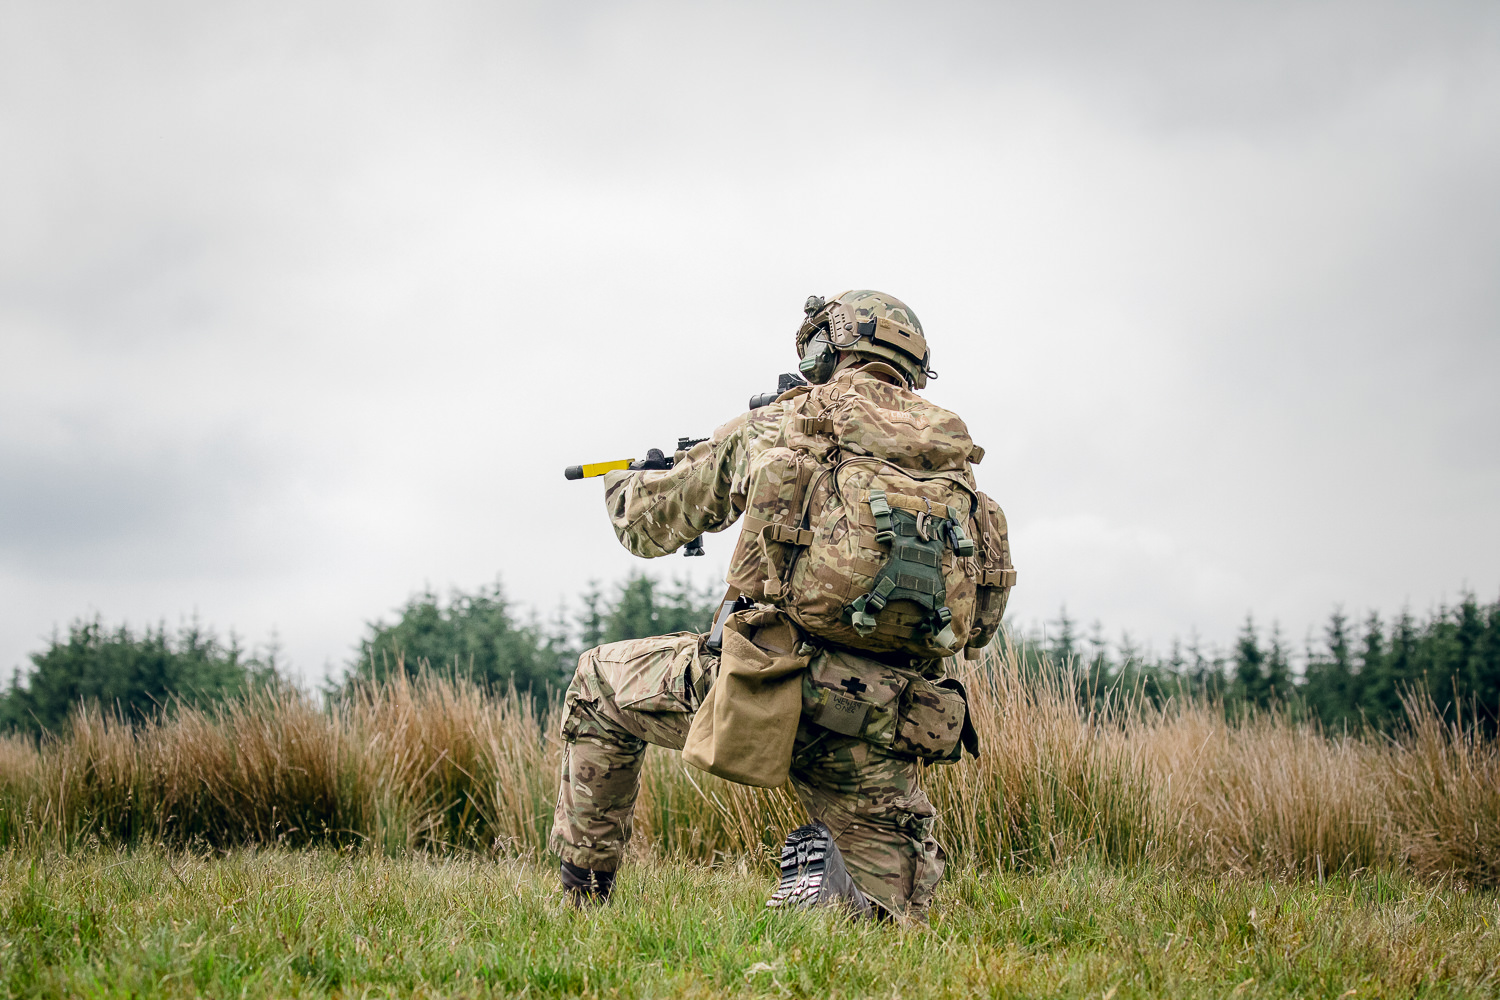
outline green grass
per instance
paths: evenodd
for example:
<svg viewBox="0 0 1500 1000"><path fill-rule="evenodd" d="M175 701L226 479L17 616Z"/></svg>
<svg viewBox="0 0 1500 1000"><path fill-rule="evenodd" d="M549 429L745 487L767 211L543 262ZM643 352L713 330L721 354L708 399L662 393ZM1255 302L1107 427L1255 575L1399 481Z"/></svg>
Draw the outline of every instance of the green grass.
<svg viewBox="0 0 1500 1000"><path fill-rule="evenodd" d="M1500 895L1380 873L1315 883L1182 875L1159 867L1120 871L1080 863L1039 874L958 872L943 883L928 929L854 923L828 912L782 914L762 909L771 878L753 870L645 861L625 868L613 903L583 914L560 904L551 868L469 856L391 858L329 851L246 850L210 858L143 849L0 853L0 981L7 996L761 996L1267 997L1475 996L1500 994Z"/></svg>

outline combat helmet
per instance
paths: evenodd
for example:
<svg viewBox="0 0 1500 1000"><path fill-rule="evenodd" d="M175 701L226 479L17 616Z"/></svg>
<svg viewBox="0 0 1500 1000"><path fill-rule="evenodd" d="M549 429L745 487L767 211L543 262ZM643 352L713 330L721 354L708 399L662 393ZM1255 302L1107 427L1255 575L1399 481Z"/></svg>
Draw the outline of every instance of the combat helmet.
<svg viewBox="0 0 1500 1000"><path fill-rule="evenodd" d="M929 377L937 376L929 367L930 355L920 321L908 306L893 296L875 290L851 290L828 302L820 296L810 296L804 307L806 318L796 335L802 375L815 384L825 382L833 375L839 352L848 352L862 357L884 361L896 369L912 388L923 389Z"/></svg>

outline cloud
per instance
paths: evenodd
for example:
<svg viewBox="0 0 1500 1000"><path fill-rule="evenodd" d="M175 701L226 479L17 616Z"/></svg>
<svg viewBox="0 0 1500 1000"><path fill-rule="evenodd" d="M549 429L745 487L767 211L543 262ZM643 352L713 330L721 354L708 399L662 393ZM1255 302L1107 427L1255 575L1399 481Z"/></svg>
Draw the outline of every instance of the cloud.
<svg viewBox="0 0 1500 1000"><path fill-rule="evenodd" d="M186 452L155 449L142 454L97 439L45 450L27 450L7 441L0 456L0 556L8 563L37 573L128 573L148 576L161 570L163 544L175 546L187 535L231 523L274 473L238 442L222 439L205 441Z"/></svg>
<svg viewBox="0 0 1500 1000"><path fill-rule="evenodd" d="M344 656L365 622L424 584L473 586L500 573L514 595L543 607L634 567L603 522L594 485L563 482L561 465L636 453L718 425L793 363L791 337L806 294L883 287L912 302L930 332L940 377L929 394L962 414L990 453L979 477L1011 515L1022 582L1011 605L1019 622L1072 611L1165 643L1173 631L1229 636L1249 609L1299 632L1337 601L1386 608L1496 583L1496 417L1500 172L1500 12L1490 4L1147 4L228 4L79 10L40 2L15 5L0 44L0 106L10 140L0 174L0 595L16 612L0 631L0 666L85 607L145 621L193 609L255 637L278 627L294 660L313 671ZM658 562L655 572L723 570L732 536L710 539L708 560Z"/></svg>

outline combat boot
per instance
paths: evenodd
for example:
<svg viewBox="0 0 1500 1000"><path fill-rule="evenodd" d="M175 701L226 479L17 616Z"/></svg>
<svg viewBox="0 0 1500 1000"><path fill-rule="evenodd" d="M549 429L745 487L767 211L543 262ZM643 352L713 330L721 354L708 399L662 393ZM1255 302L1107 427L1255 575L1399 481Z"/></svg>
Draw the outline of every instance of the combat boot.
<svg viewBox="0 0 1500 1000"><path fill-rule="evenodd" d="M843 905L855 916L872 916L875 909L854 883L829 828L819 821L798 828L789 835L782 850L780 884L766 904L769 908L801 908L819 905Z"/></svg>
<svg viewBox="0 0 1500 1000"><path fill-rule="evenodd" d="M614 872L598 871L574 865L562 860L560 872L561 882L567 899L576 906L601 905L607 901L611 893L615 876Z"/></svg>

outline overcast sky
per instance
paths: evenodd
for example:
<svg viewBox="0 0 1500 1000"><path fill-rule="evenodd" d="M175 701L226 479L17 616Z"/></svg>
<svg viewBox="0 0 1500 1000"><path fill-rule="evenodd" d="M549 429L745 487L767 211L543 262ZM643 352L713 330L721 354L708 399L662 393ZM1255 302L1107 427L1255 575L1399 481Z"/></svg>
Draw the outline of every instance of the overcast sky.
<svg viewBox="0 0 1500 1000"><path fill-rule="evenodd" d="M708 433L796 364L793 337L805 296L868 286L902 297L922 317L939 375L927 395L963 416L987 453L978 480L1008 511L1019 578L1008 620L1026 626L1069 612L1163 647L1175 633L1228 642L1248 611L1300 641L1332 608L1425 611L1469 588L1493 600L1500 585L1500 3L541 3L85 3L9 0L0 9L0 662L6 673L76 616L176 625L187 614L261 644L275 632L304 678L343 664L364 628L422 586L473 588L499 576L517 601L549 613L593 578L610 583L634 568L720 579L734 532L709 538L707 559L633 560L607 527L597 482L565 482L560 469Z"/></svg>

